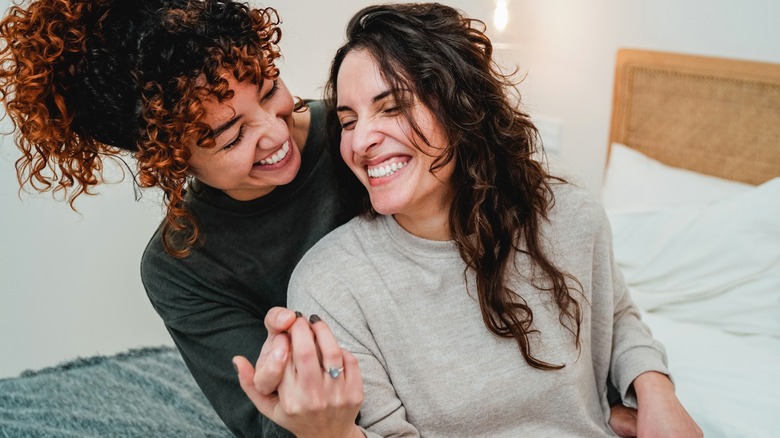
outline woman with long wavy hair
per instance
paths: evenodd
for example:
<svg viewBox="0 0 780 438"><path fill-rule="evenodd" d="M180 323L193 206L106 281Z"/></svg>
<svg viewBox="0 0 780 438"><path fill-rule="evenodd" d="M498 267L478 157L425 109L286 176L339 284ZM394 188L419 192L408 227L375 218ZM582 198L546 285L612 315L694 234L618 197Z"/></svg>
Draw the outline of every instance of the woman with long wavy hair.
<svg viewBox="0 0 780 438"><path fill-rule="evenodd" d="M307 395L315 389L355 400L362 383L363 397L358 426L342 422L337 434L320 436L556 436L612 436L607 381L611 381L625 403L638 408L639 436L696 436L701 432L674 395L663 348L644 326L613 260L609 224L599 203L586 191L549 174L539 160L538 132L508 92L515 84L491 61L492 47L480 22L467 18L452 8L435 3L382 5L365 8L354 16L347 27L347 42L335 55L328 85L331 112L341 129L340 154L365 189L366 211L321 240L303 258L291 277L288 306L311 315L311 331L304 322L294 324L291 333L294 356L278 390L293 415L327 417L328 405ZM310 349L317 344L327 375L307 374L306 361L318 358ZM318 334L330 326L341 346L319 342ZM244 389L251 387L249 365L238 361Z"/></svg>

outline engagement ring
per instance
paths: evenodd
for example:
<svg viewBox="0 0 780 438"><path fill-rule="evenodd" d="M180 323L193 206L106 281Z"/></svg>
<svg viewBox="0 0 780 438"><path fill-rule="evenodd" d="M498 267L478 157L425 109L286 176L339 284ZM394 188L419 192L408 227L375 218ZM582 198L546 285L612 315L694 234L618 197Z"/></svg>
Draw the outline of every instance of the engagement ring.
<svg viewBox="0 0 780 438"><path fill-rule="evenodd" d="M343 372L344 368L343 367L337 368L333 367L335 368L328 368L325 370L331 377L335 379L339 377L339 375Z"/></svg>

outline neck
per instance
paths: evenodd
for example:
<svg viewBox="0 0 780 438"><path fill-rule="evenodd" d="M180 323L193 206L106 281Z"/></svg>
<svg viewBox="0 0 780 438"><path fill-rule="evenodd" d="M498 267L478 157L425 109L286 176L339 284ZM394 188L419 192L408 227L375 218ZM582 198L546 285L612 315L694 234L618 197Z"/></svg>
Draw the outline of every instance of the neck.
<svg viewBox="0 0 780 438"><path fill-rule="evenodd" d="M397 223L408 232L418 237L430 240L443 241L448 241L452 239L449 226L449 203L446 205L423 210L412 215L402 214L394 214L393 216Z"/></svg>

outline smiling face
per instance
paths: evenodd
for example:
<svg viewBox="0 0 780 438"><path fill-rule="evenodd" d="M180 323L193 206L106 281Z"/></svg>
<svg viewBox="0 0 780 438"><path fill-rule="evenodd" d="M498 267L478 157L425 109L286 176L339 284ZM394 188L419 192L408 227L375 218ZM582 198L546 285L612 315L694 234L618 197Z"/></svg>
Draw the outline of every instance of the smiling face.
<svg viewBox="0 0 780 438"><path fill-rule="evenodd" d="M281 80L264 80L260 87L248 81L239 82L230 77L229 84L235 95L230 99L221 103L211 96L204 99L203 104L206 111L205 121L215 133L216 148L192 147L189 163L192 174L204 183L222 190L234 199L247 200L258 198L272 191L275 187L291 182L297 174L301 161L299 148L292 136L293 111L294 105L293 98Z"/></svg>
<svg viewBox="0 0 780 438"><path fill-rule="evenodd" d="M380 214L393 215L398 223L407 230L418 236L440 240L447 239L446 235L435 233L447 230L447 219L452 197L450 183L454 166L454 161L432 172L431 167L447 143L446 137L430 110L415 99L411 99L409 113L431 144L426 144L415 132L401 112L390 87L383 78L373 57L366 50L353 50L346 55L339 69L336 88L337 94L337 112L342 128L340 151L343 159L367 189L374 209Z"/></svg>

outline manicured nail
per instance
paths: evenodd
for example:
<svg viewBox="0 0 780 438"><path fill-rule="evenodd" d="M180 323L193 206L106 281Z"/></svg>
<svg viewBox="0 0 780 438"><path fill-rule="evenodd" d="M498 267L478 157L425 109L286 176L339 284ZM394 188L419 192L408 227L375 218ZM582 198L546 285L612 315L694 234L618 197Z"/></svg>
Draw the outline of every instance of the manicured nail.
<svg viewBox="0 0 780 438"><path fill-rule="evenodd" d="M321 319L318 315L314 314L312 314L309 319L310 323L313 324L317 322L321 321Z"/></svg>
<svg viewBox="0 0 780 438"><path fill-rule="evenodd" d="M301 312L297 311L295 311L296 318L297 317L301 317L304 315Z"/></svg>

